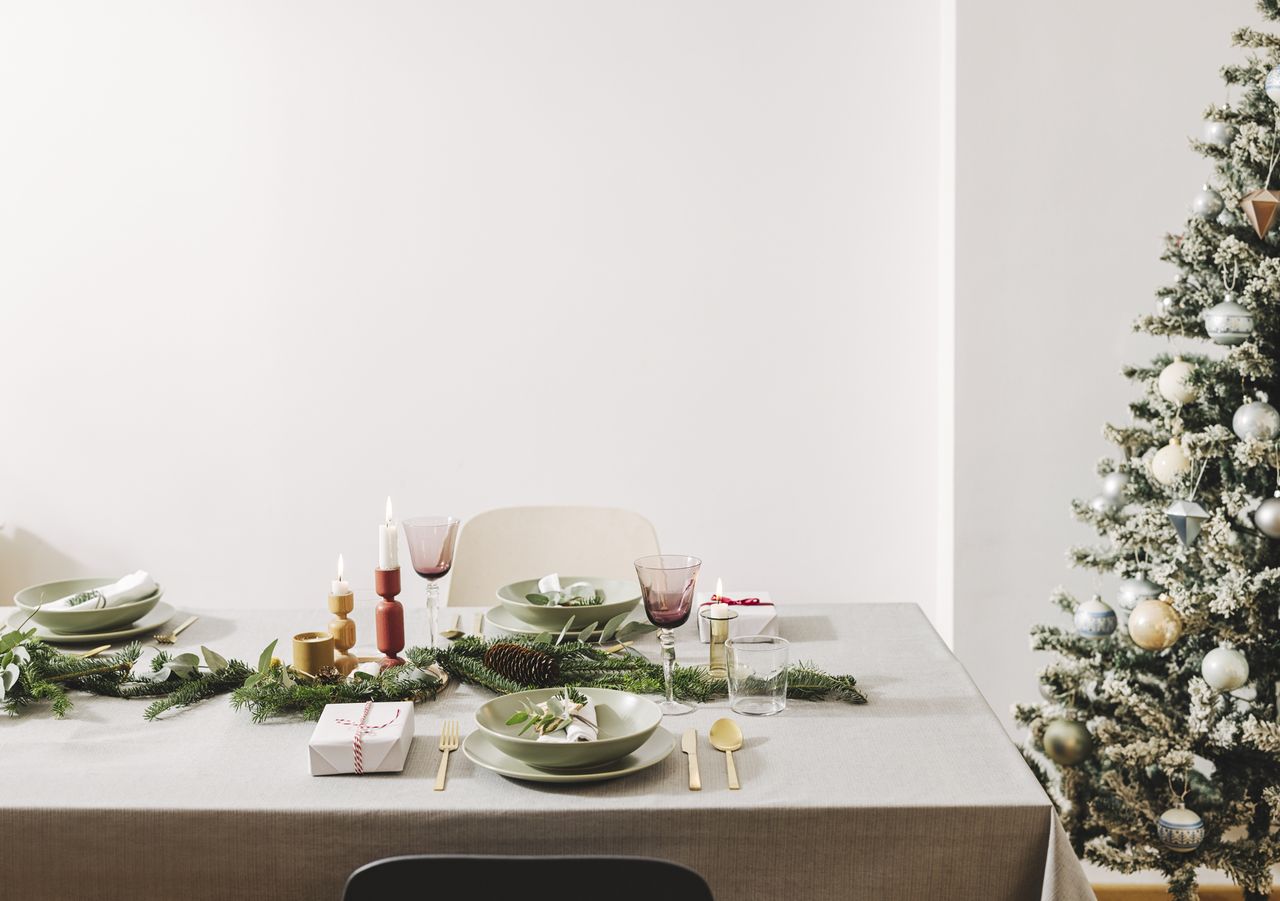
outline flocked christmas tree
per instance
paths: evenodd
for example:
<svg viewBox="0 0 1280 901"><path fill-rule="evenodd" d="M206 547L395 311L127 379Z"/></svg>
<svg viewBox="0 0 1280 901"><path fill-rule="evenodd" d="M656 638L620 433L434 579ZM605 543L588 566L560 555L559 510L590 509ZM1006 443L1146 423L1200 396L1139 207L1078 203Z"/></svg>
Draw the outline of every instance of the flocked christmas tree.
<svg viewBox="0 0 1280 901"><path fill-rule="evenodd" d="M1014 715L1030 729L1026 755L1057 803L1076 850L1087 859L1119 871L1160 870L1176 899L1196 898L1196 867L1220 871L1242 886L1246 899L1266 898L1280 854L1280 498L1280 415L1266 397L1280 397L1280 214L1280 36L1244 28L1233 39L1246 50L1245 62L1221 70L1235 101L1208 109L1202 138L1192 145L1208 162L1205 188L1195 195L1184 231L1167 237L1164 259L1179 268L1174 285L1158 290L1157 312L1136 322L1139 331L1167 337L1180 352L1125 371L1138 390L1129 424L1104 429L1119 451L1100 464L1101 493L1091 501L1074 503L1076 516L1098 529L1098 544L1071 550L1072 564L1123 578L1115 598L1078 600L1060 591L1053 600L1074 617L1074 628L1043 626L1033 629L1033 647L1058 655L1041 672L1042 703L1017 707ZM1260 0L1263 16L1280 22L1280 0Z"/></svg>

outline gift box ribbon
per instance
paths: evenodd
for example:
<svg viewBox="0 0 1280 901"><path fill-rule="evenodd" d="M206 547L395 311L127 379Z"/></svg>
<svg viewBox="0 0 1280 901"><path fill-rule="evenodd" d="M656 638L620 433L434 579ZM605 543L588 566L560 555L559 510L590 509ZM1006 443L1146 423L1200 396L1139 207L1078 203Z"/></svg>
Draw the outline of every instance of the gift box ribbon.
<svg viewBox="0 0 1280 901"><path fill-rule="evenodd" d="M734 599L713 594L710 600L700 606L706 606L712 604L722 603L731 606L773 606L772 602L766 602L754 597L750 598Z"/></svg>
<svg viewBox="0 0 1280 901"><path fill-rule="evenodd" d="M367 720L374 702L370 700L365 702L358 720L339 718L335 720L336 724L354 726L353 743L354 770L357 775L363 774L363 737L366 733L384 728L394 723L400 715L400 709L396 708L394 715L384 723L374 725L368 724Z"/></svg>

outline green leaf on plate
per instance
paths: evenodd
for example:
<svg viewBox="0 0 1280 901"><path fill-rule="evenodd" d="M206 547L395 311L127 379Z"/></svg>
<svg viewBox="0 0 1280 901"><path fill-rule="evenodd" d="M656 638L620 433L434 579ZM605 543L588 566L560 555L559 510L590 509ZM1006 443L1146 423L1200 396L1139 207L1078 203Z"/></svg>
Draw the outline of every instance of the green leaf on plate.
<svg viewBox="0 0 1280 901"><path fill-rule="evenodd" d="M506 721L506 725L514 725L523 722L529 718L529 714L524 711L517 711Z"/></svg>
<svg viewBox="0 0 1280 901"><path fill-rule="evenodd" d="M540 593L531 593L526 595L526 601L533 605L544 606L550 604L550 598L547 596Z"/></svg>

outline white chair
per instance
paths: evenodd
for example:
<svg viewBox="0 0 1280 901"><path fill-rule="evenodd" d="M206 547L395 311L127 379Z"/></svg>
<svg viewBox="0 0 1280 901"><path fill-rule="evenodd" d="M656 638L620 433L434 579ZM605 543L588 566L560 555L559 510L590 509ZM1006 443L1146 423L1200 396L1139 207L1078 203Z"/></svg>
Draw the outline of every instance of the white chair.
<svg viewBox="0 0 1280 901"><path fill-rule="evenodd" d="M524 579L535 579L555 571L565 575L635 579L634 559L660 552L653 524L635 512L609 508L547 506L503 508L487 511L463 522L457 545L448 596L448 607L496 605L496 590L504 585Z"/></svg>

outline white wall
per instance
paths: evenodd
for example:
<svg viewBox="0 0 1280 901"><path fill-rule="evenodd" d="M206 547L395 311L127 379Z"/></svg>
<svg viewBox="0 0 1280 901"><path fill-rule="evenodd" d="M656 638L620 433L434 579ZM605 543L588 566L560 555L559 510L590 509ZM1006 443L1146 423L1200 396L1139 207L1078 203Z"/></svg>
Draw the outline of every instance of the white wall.
<svg viewBox="0 0 1280 901"><path fill-rule="evenodd" d="M655 520L665 548L704 555L707 573L793 601L933 601L936 419L937 8L928 0L892 4L721 2L176 2L11 3L0 6L0 365L6 387L0 477L0 598L32 581L147 566L181 605L318 604L340 550L360 586L375 562L374 528L389 493L403 515L532 503L583 503L635 507Z"/></svg>
<svg viewBox="0 0 1280 901"><path fill-rule="evenodd" d="M1085 596L1099 588L1112 598L1116 580L1096 581L1092 574L1065 568L1067 547L1096 540L1096 534L1070 517L1069 500L1098 493L1095 460L1116 450L1101 438L1104 422L1126 423L1133 386L1119 374L1123 364L1144 362L1168 345L1130 330L1133 319L1155 309L1155 288L1171 282L1177 270L1159 260L1163 233L1182 229L1190 200L1212 168L1188 147L1187 136L1200 136L1203 110L1226 97L1217 69L1242 55L1229 45L1232 30L1260 19L1249 0L1207 4L1196 0L1030 4L1007 0L960 0L958 45L956 494L955 649L998 714L1017 735L1008 713L1011 703L1038 699L1035 672L1051 658L1029 651L1028 629L1036 622L1068 622L1047 597L1059 583Z"/></svg>

